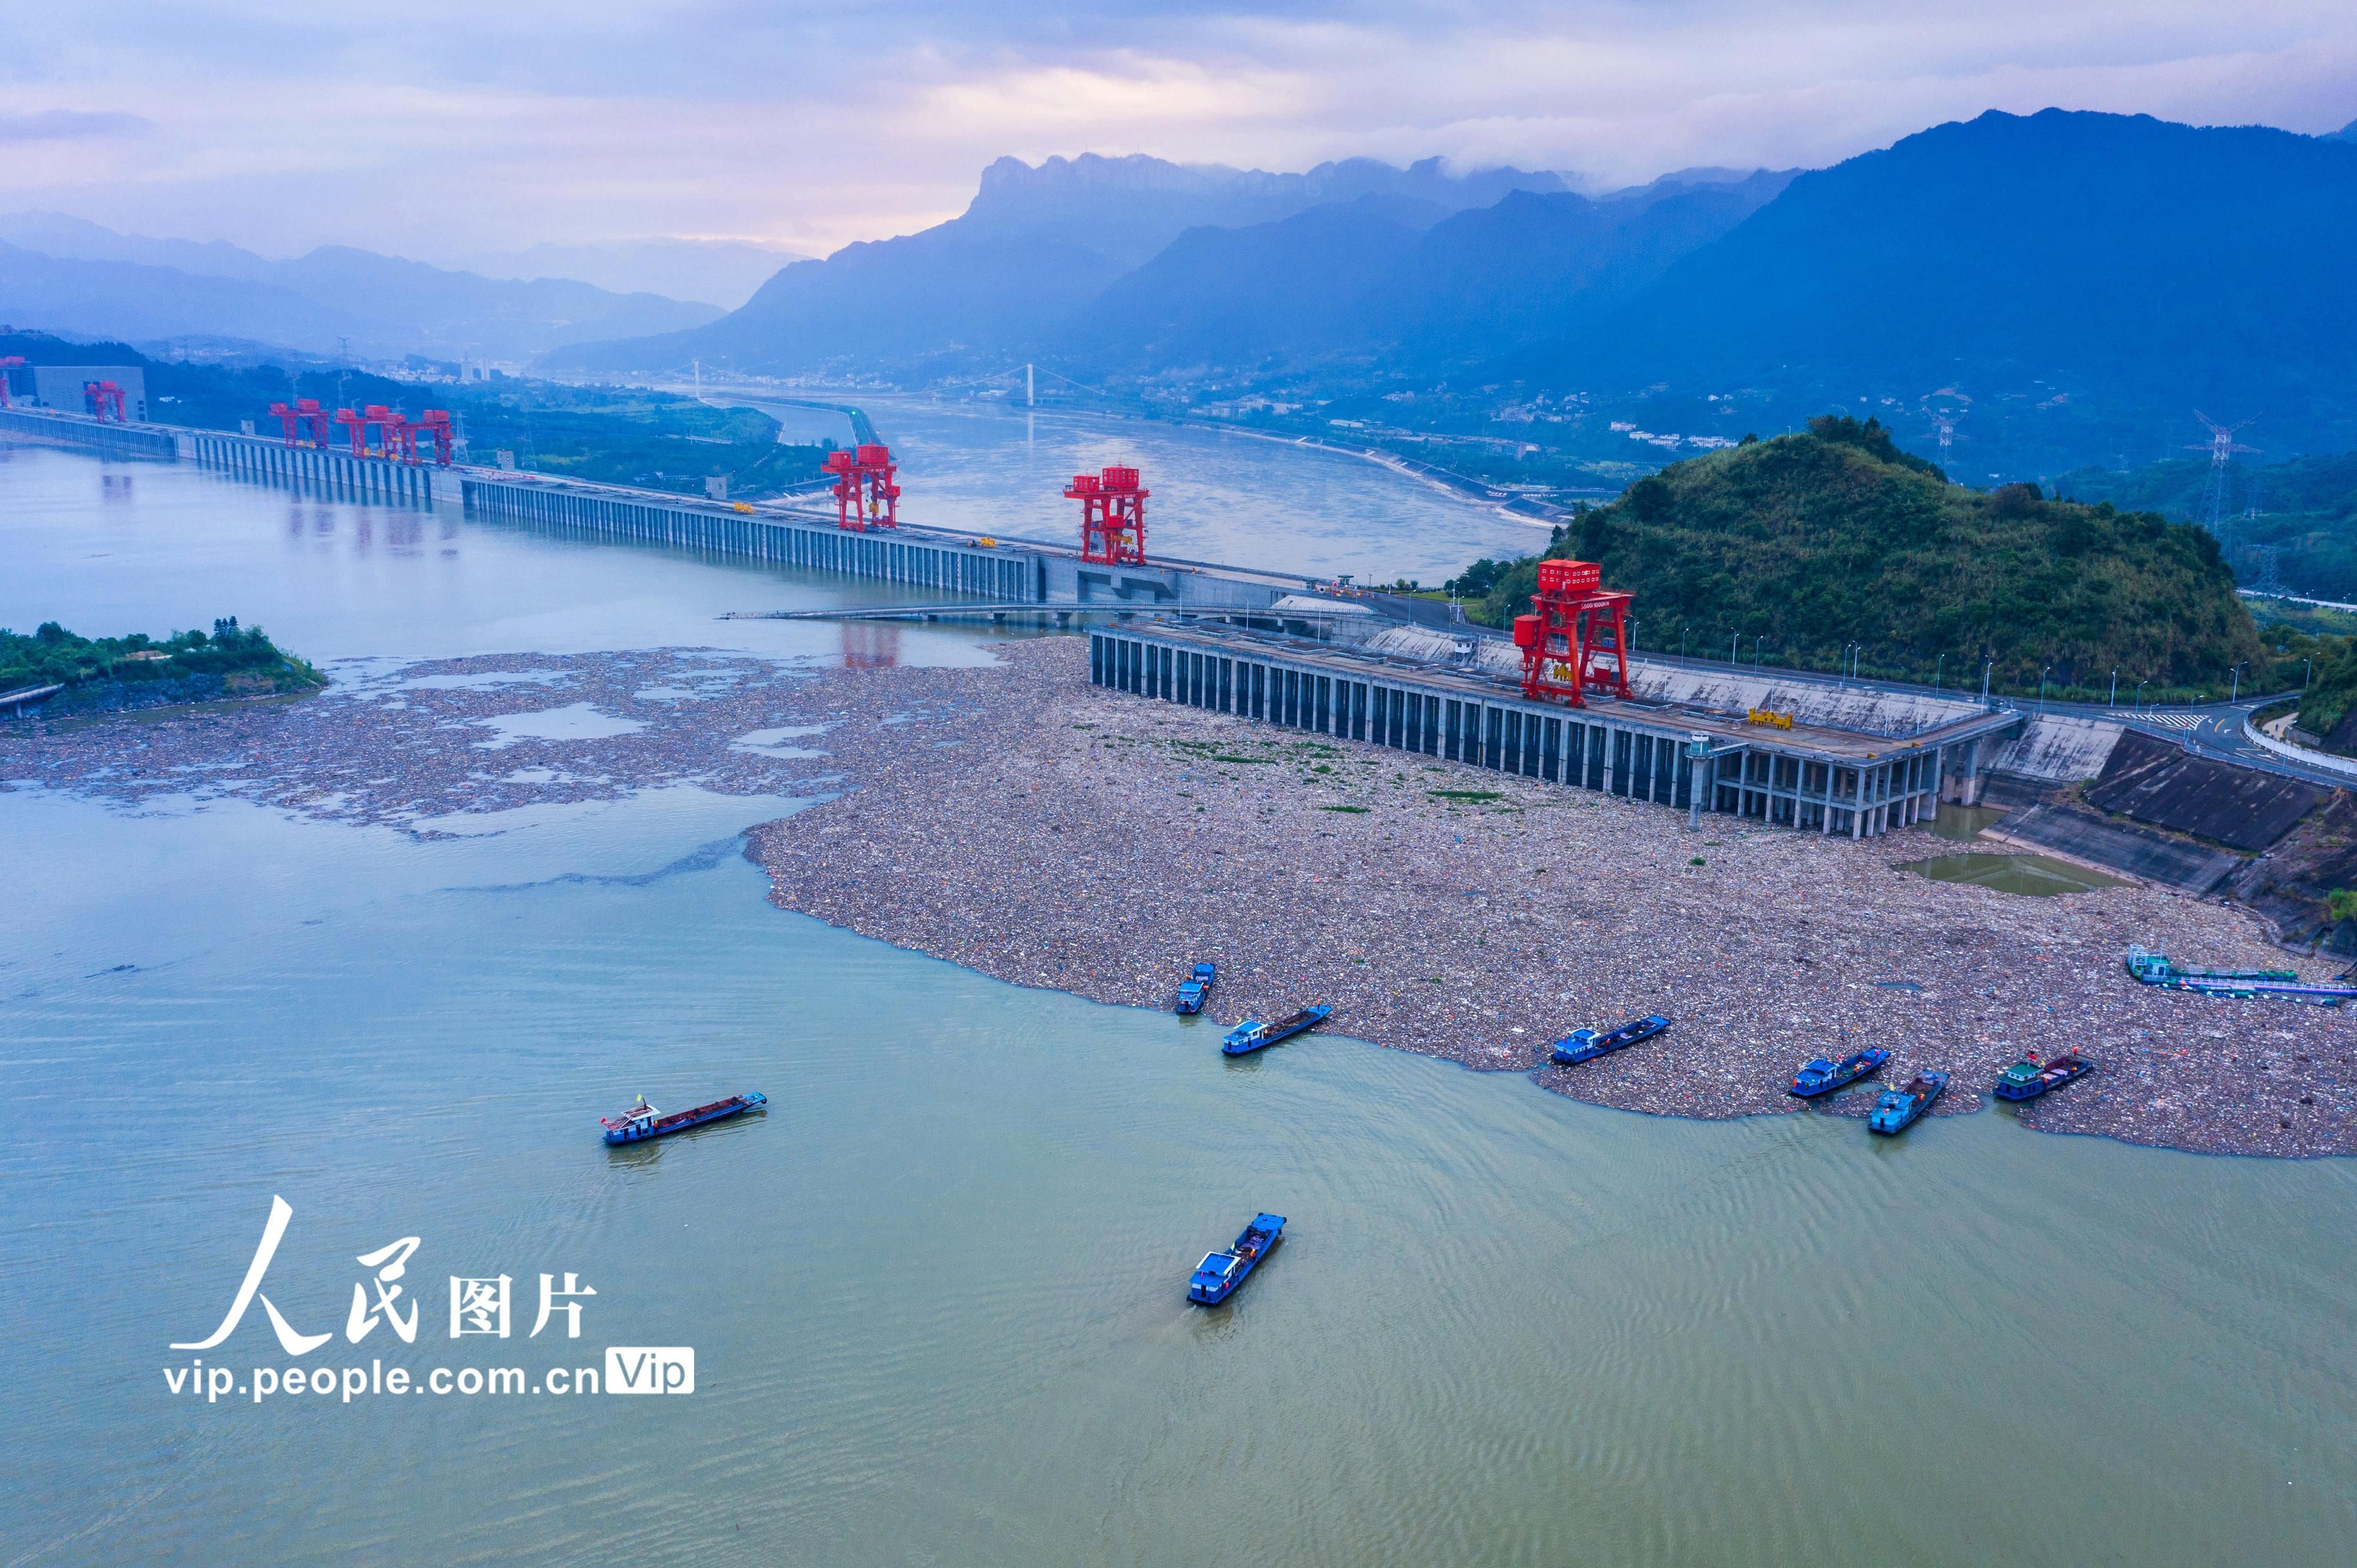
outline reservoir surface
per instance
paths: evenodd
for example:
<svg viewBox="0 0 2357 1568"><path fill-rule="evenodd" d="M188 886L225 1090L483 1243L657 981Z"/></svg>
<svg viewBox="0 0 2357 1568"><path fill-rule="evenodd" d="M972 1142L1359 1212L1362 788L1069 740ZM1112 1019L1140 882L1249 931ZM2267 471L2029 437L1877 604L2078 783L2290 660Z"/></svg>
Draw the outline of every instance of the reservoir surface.
<svg viewBox="0 0 2357 1568"><path fill-rule="evenodd" d="M1119 463L1138 467L1152 495L1147 502L1148 554L1387 584L1404 576L1435 588L1481 557L1512 558L1544 548L1547 527L1505 514L1496 506L1356 456L1234 431L1059 411L1031 413L993 403L939 403L909 397L861 401L901 467L903 517L938 526L1061 542L1077 537L1079 505L1060 496L1072 477ZM842 417L792 405L765 405L794 439L848 441L848 424Z"/></svg>
<svg viewBox="0 0 2357 1568"><path fill-rule="evenodd" d="M2336 1563L2357 1557L2357 1165L2201 1157L2029 1133L2002 1110L1927 1122L1896 1143L1822 1113L1703 1124L1609 1112L1436 1061L1320 1036L1228 1062L1214 1026L1011 987L771 908L737 833L799 804L684 789L447 825L451 838L335 825L220 800L128 811L48 790L0 789L9 916L0 923L0 1053L17 1129L1 1150L2 1564L136 1562L791 1563L818 1564ZM0 625L160 632L234 613L335 671L380 680L394 660L485 651L716 645L792 660L977 660L988 647L961 634L715 620L724 609L815 607L886 588L300 497L185 470L0 447ZM548 1391L551 1371L606 1370L606 1346L694 1351L694 1394L633 1399ZM751 1088L769 1111L651 1145L609 1151L596 1126L641 1092L668 1111ZM1286 1240L1223 1309L1187 1306L1187 1272L1260 1209L1287 1215ZM205 1351L253 1257L276 1196L291 1216L242 1324ZM505 1339L453 1309L452 1279L510 1283ZM328 1391L251 1397L255 1369L338 1368ZM381 1392L392 1369L477 1374L482 1392ZM377 1310L388 1247L412 1238L390 1316L415 1307L414 1344ZM290 1357L260 1302L326 1344ZM597 727L552 691L550 727ZM196 1360L233 1385L208 1402Z"/></svg>

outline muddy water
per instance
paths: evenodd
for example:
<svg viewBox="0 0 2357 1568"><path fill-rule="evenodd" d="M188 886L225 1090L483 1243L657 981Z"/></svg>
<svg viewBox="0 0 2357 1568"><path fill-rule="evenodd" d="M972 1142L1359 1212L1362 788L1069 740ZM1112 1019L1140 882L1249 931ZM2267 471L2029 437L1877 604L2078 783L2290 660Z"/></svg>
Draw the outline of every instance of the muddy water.
<svg viewBox="0 0 2357 1568"><path fill-rule="evenodd" d="M734 834L793 805L682 789L533 814L510 831L426 842L219 802L124 812L45 791L0 790L10 911L0 922L0 1057L16 1117L1 1153L1 1562L1524 1564L2334 1563L2357 1558L2357 1166L2213 1159L2022 1133L2003 1112L1924 1122L1895 1145L1833 1116L1700 1125L1605 1112L1430 1060L1317 1036L1231 1064L1213 1026L1014 988L775 911ZM46 455L0 467L0 623L159 628L234 610L317 659L752 639L778 655L844 658L826 630L710 620L748 594L839 590L652 551L575 546L436 518L368 518L149 467L117 495L96 463ZM641 1091L666 1109L746 1087L769 1093L769 1114L610 1153L595 1124ZM1286 1245L1218 1312L1183 1303L1190 1266L1260 1208L1288 1216ZM552 1391L608 1373L608 1347L694 1351L694 1393L635 1399ZM253 1256L274 1196L292 1214L259 1294L317 1348L289 1355L260 1306L205 1351ZM393 1315L415 1305L414 1339L352 1297L383 1248L414 1237ZM451 1281L511 1289L509 1335L452 1334ZM253 1397L256 1375L326 1367L326 1391ZM899 651L974 658L971 644L913 638ZM453 1391L386 1392L393 1369Z"/></svg>
<svg viewBox="0 0 2357 1568"><path fill-rule="evenodd" d="M2049 897L2127 885L2123 880L2069 862L2033 854L1993 854L1967 853L1937 856L1903 864L1901 867L1935 881L1964 883L2026 896Z"/></svg>

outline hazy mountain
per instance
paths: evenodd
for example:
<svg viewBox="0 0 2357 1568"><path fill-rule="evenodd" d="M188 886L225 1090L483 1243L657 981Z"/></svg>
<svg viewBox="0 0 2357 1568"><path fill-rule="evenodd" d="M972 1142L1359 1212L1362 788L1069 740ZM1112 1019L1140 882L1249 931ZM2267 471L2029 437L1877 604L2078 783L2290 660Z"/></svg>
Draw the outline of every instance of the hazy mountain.
<svg viewBox="0 0 2357 1568"><path fill-rule="evenodd" d="M1057 335L1056 349L1074 360L1108 373L1201 364L1238 369L1379 358L1394 368L1487 360L1519 344L1545 339L1627 299L1680 257L1727 231L1781 190L1792 175L1757 171L1736 179L1670 179L1596 200L1570 192L1511 191L1492 205L1449 213L1416 198L1374 197L1321 206L1275 223L1189 231L1151 261L1109 286Z"/></svg>
<svg viewBox="0 0 2357 1568"><path fill-rule="evenodd" d="M1386 323L1393 340L1417 362L1463 362L1559 335L1630 298L1684 256L1728 232L1783 190L1795 173L1758 170L1738 179L1663 180L1594 202L1571 195L1512 195L1491 209L1458 214L1435 228L1385 289L1367 302L1367 319Z"/></svg>
<svg viewBox="0 0 2357 1568"><path fill-rule="evenodd" d="M1181 166L1142 156L1109 158L1092 154L1071 159L1050 157L1036 167L1003 156L984 171L977 196L960 223L1004 236L1036 233L1088 244L1128 269L1146 263L1189 229L1207 226L1231 228L1277 220L1316 206L1369 199L1402 199L1431 204L1443 213L1490 205L1513 190L1559 191L1568 188L1559 174L1504 168L1452 176L1438 158L1424 159L1404 169L1368 158L1325 163L1305 173L1276 174L1217 166Z"/></svg>
<svg viewBox="0 0 2357 1568"><path fill-rule="evenodd" d="M2326 139L2357 142L2357 121L2352 121L2350 124L2346 125L2337 132L2327 134Z"/></svg>
<svg viewBox="0 0 2357 1568"><path fill-rule="evenodd" d="M249 338L275 345L331 347L339 337L364 337L371 324L274 285L226 277L199 275L169 267L112 260L62 259L0 243L0 322L80 337L150 340L198 335Z"/></svg>
<svg viewBox="0 0 2357 1568"><path fill-rule="evenodd" d="M657 237L592 244L537 244L522 251L473 253L457 259L466 269L492 278L529 280L545 278L576 279L616 293L650 293L679 300L706 303L725 310L738 307L783 266L812 258L782 248L746 242L686 240Z"/></svg>
<svg viewBox="0 0 2357 1568"><path fill-rule="evenodd" d="M199 276L232 278L249 282L270 282L274 261L221 241L200 242L124 234L63 213L32 210L0 218L0 240L21 249L54 257L124 262L171 268Z"/></svg>
<svg viewBox="0 0 2357 1568"><path fill-rule="evenodd" d="M62 214L26 213L0 220L0 231L17 252L7 263L6 310L17 325L143 338L198 334L246 338L293 348L332 349L345 338L355 353L383 355L419 351L512 360L568 343L700 325L723 314L719 307L645 295L619 295L571 280L500 281L346 247L322 247L292 261L273 261L229 244L124 235Z"/></svg>
<svg viewBox="0 0 2357 1568"><path fill-rule="evenodd" d="M1371 160L1347 160L1295 175L1176 164L1143 156L1085 156L1030 166L1005 157L985 168L977 195L964 215L913 235L848 246L822 261L789 265L735 314L701 330L553 355L550 365L617 370L670 370L693 359L759 371L796 371L833 365L866 368L942 357L959 363L1009 353L1036 343L1127 272L1149 260L1191 228L1231 228L1278 220L1313 207L1370 197L1426 201L1445 212L1491 203L1512 188L1561 190L1561 176L1504 169L1456 177L1433 159L1403 169Z"/></svg>
<svg viewBox="0 0 2357 1568"><path fill-rule="evenodd" d="M404 348L490 358L533 354L551 347L640 331L673 329L713 320L722 314L717 307L648 295L616 295L585 283L564 279L496 280L347 247L330 246L279 264L274 280L309 298L379 319L381 335L401 340Z"/></svg>
<svg viewBox="0 0 2357 1568"><path fill-rule="evenodd" d="M1363 337L1354 317L1361 299L1378 286L1446 209L1416 199L1366 196L1353 201L1323 204L1275 222L1235 228L1201 227L1186 231L1146 264L1114 282L1058 336L1060 348L1078 362L1132 371L1143 366L1256 365L1267 360L1322 357Z"/></svg>
<svg viewBox="0 0 2357 1568"><path fill-rule="evenodd" d="M2062 408L2072 399L2182 411L2197 403L2223 417L2259 403L2286 413L2350 412L2347 370L2356 353L2357 146L2257 127L2201 129L2148 118L2048 111L2027 117L1991 113L1795 178L1778 199L1674 266L1611 316L1499 368L1538 381L1585 388L1668 383L1691 387L1815 384L1850 395L1874 388L2020 393L2041 381Z"/></svg>

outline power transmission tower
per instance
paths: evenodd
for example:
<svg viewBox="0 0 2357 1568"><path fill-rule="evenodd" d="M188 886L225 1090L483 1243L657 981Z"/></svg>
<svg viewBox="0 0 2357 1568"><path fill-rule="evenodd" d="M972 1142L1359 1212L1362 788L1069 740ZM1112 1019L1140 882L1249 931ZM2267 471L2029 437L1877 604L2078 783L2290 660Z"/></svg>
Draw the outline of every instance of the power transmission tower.
<svg viewBox="0 0 2357 1568"><path fill-rule="evenodd" d="M2277 545L2255 546L2250 553L2258 558L2260 568L2256 582L2253 585L2252 592L2260 596L2279 598L2286 596L2279 576L2278 560L2281 551Z"/></svg>
<svg viewBox="0 0 2357 1568"><path fill-rule="evenodd" d="M1930 415L1937 435L1941 466L1945 468L1948 465L1955 425L1954 418L1941 411L1932 411Z"/></svg>
<svg viewBox="0 0 2357 1568"><path fill-rule="evenodd" d="M2235 434L2254 422L2255 415L2230 426L2221 424L2197 409L2194 415L2212 433L2208 443L2188 446L2187 450L2206 451L2211 455L2211 467L2201 519L2203 527L2224 546L2224 513L2228 483L2228 468L2235 453L2257 453L2260 449L2240 444L2233 439Z"/></svg>

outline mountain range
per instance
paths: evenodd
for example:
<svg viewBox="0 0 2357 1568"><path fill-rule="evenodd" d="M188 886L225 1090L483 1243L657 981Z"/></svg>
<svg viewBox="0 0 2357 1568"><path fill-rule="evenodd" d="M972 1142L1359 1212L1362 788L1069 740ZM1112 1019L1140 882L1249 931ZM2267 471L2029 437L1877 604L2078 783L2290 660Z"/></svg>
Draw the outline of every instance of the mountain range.
<svg viewBox="0 0 2357 1568"><path fill-rule="evenodd" d="M1995 113L1938 127L1799 179L1722 239L1695 251L1591 328L1511 362L1517 375L1551 385L1623 385L1664 379L1730 387L1769 377L1838 388L1912 383L1926 391L1957 376L2024 389L2040 380L2057 392L2120 397L2137 385L2166 386L2173 398L2239 406L2250 400L2343 399L2357 319L2349 305L2357 265L2357 145L2258 127L2200 128L2149 118L2050 110L2026 118Z"/></svg>
<svg viewBox="0 0 2357 1568"><path fill-rule="evenodd" d="M1566 397L1619 430L1709 429L1780 428L1828 407L1910 413L1907 439L1929 441L1935 397L1978 471L2040 474L2167 447L2193 435L2192 408L2231 419L2263 408L2281 452L2357 448L2357 142L2253 127L2196 127L2136 115L2049 111L1945 124L1821 171L1695 170L1629 191L1584 196L1560 176L1503 168L1459 177L1431 161L1404 170L1360 160L1289 176L1100 157L991 165L968 211L934 228L787 267L729 317L683 333L563 349L548 364L610 371L664 371L691 359L759 373L857 372L922 384L1037 359L1115 392L1194 379L1241 387L1281 377L1313 398L1481 384Z"/></svg>
<svg viewBox="0 0 2357 1568"><path fill-rule="evenodd" d="M1376 201L1400 213L1428 210L1435 216L1491 205L1514 191L1561 192L1568 184L1559 174L1499 168L1458 176L1433 158L1401 168L1365 158L1329 163L1298 174L1174 164L1152 157L1085 156L1032 166L1003 157L985 169L977 194L964 214L916 234L847 246L824 259L786 266L738 310L711 328L551 357L551 366L607 371L667 370L696 358L757 371L965 364L975 356L1034 350L1117 280L1159 255L1189 230L1241 228L1283 220L1316 208Z"/></svg>
<svg viewBox="0 0 2357 1568"><path fill-rule="evenodd" d="M355 353L380 357L422 352L445 357L519 360L565 344L675 329L716 319L720 307L646 294L618 294L570 279L501 280L341 246L322 247L292 260L274 261L230 244L125 235L60 213L21 213L0 220L0 319L69 334L153 340L180 337L234 338L266 345L317 351L336 349L344 338Z"/></svg>
<svg viewBox="0 0 2357 1568"><path fill-rule="evenodd" d="M591 244L541 242L518 251L467 252L453 259L457 266L490 278L522 280L557 278L578 280L619 294L647 293L731 309L742 305L781 267L810 257L775 245L748 242L653 237Z"/></svg>

